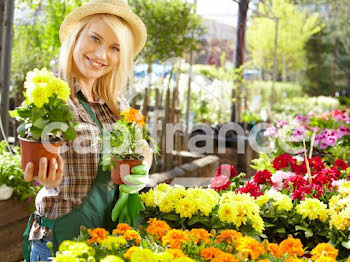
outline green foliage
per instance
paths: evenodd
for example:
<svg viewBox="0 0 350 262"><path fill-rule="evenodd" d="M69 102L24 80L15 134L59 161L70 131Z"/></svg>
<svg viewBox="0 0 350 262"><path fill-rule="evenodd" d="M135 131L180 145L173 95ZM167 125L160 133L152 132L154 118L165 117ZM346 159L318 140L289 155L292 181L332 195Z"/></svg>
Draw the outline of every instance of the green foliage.
<svg viewBox="0 0 350 262"><path fill-rule="evenodd" d="M310 113L320 113L329 112L339 107L339 103L337 99L329 97L325 97L319 96L321 97L301 97L287 98L280 102L274 104L273 108L274 112L274 118L276 121L282 119L290 119L294 118L298 115L307 115Z"/></svg>
<svg viewBox="0 0 350 262"><path fill-rule="evenodd" d="M202 19L194 13L194 5L182 0L174 0L170 1L164 0L155 1L149 0L129 0L129 3L135 13L140 16L140 17L145 24L147 29L148 39L146 44L141 54L146 63L150 64L157 60L163 61L173 57L180 57L192 47L195 51L199 46L199 36L203 35L204 29L202 25L201 26Z"/></svg>
<svg viewBox="0 0 350 262"><path fill-rule="evenodd" d="M21 163L20 148L16 147L12 148L13 153L8 150L6 141L0 141L0 185L4 184L14 189L14 194L22 200L27 200L34 201L36 195L41 187L34 186L32 182L26 182L24 179L24 175L23 171L21 167ZM32 209L34 206L32 202Z"/></svg>
<svg viewBox="0 0 350 262"><path fill-rule="evenodd" d="M36 140L40 140L42 136L52 135L54 139L58 135L62 134L62 137L67 140L71 140L75 139L76 135L74 129L77 123L74 120L74 115L70 112L69 108L63 100L59 99L54 95L49 98L49 103L45 103L41 108L36 107L34 104L24 105L15 110L9 112L11 116L16 118L18 120L24 122L17 128L17 132L20 137L32 137ZM49 133L43 133L43 132L47 126L58 121L60 123L59 127L58 124L53 130L49 130Z"/></svg>
<svg viewBox="0 0 350 262"><path fill-rule="evenodd" d="M289 72L290 71L294 72L305 67L305 51L304 47L306 42L310 36L320 31L322 26L320 24L318 15L308 15L305 10L300 10L297 5L288 0L271 0L263 3L261 1L258 6L258 12L269 17L255 15L251 21L251 26L248 27L247 38L248 49L251 53L253 62L256 66L265 70L272 70L273 66L273 59L275 46L275 29L276 23L274 18L278 18L278 38L277 61L279 71Z"/></svg>
<svg viewBox="0 0 350 262"><path fill-rule="evenodd" d="M55 67L55 59L59 55L60 42L58 34L60 26L64 18L70 11L79 6L88 0L70 0L68 1L62 0L35 1L29 0L16 1L16 12L24 12L28 13L28 5L32 13L29 19L28 16L19 17L15 21L12 54L11 77L12 83L14 87L11 95L22 100L22 94L23 84L26 73L34 68L40 68L45 67L57 71Z"/></svg>

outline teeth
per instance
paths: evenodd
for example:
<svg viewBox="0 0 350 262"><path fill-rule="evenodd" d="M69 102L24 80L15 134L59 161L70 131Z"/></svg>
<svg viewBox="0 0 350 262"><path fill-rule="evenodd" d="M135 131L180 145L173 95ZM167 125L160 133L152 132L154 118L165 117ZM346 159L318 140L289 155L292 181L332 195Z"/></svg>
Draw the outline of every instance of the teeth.
<svg viewBox="0 0 350 262"><path fill-rule="evenodd" d="M88 60L95 66L100 68L104 65L103 64L96 62L90 59Z"/></svg>

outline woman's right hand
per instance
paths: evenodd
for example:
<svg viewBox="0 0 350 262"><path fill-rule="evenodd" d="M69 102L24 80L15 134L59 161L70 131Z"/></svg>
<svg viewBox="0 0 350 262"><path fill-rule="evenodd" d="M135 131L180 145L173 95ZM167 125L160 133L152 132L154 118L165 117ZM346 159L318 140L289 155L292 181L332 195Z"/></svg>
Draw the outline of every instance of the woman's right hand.
<svg viewBox="0 0 350 262"><path fill-rule="evenodd" d="M63 172L64 162L61 156L59 154L58 156L58 160L57 162L55 158L50 158L50 168L47 173L47 161L48 161L46 157L42 157L40 160L39 165L39 169L38 176L34 176L34 164L30 161L27 165L24 173L24 177L25 181L29 182L33 180L33 179L37 181L44 186L54 188L60 185L62 181L63 177Z"/></svg>

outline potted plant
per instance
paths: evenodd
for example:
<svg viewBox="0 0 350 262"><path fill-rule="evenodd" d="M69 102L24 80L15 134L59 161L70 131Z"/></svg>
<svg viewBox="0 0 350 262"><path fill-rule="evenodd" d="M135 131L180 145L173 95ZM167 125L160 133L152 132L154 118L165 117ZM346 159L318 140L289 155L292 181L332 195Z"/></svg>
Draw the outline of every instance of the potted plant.
<svg viewBox="0 0 350 262"><path fill-rule="evenodd" d="M4 141L0 141L0 200L10 199L12 193L23 201L27 201L30 205L30 209L35 209L34 200L36 195L41 187L35 182L27 182L24 180L23 171L21 167L20 147L10 147L5 139Z"/></svg>
<svg viewBox="0 0 350 262"><path fill-rule="evenodd" d="M117 121L113 130L104 135L104 141L108 143L108 147L104 147L105 151L103 155L102 165L104 170L111 169L111 179L113 183L118 185L123 184L128 184L128 182L124 182L124 177L129 174L132 168L143 163L143 157L137 149L143 146L143 141L151 139L148 134L148 130L145 125L144 116L137 110L133 108L129 108L121 112L121 119Z"/></svg>
<svg viewBox="0 0 350 262"><path fill-rule="evenodd" d="M36 69L27 73L24 85L25 90L24 94L25 100L20 107L15 110L9 112L11 116L23 122L17 129L20 141L22 161L22 167L24 170L28 162L33 162L35 167L34 172L34 176L38 174L39 164L40 157L57 158L60 146L62 145L64 140L73 140L76 136L74 129L75 125L74 116L70 111L67 103L70 93L70 89L67 83L59 78L53 76L53 73L44 68L40 70Z"/></svg>

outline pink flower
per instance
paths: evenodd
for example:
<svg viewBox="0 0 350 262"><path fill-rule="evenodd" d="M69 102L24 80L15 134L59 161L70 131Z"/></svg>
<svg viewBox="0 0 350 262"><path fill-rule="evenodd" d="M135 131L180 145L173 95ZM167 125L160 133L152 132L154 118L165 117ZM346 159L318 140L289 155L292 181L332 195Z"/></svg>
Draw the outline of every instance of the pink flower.
<svg viewBox="0 0 350 262"><path fill-rule="evenodd" d="M280 128L286 125L288 125L288 122L281 119L281 120L278 121L276 125L278 129L279 128Z"/></svg>
<svg viewBox="0 0 350 262"><path fill-rule="evenodd" d="M337 140L336 136L328 136L325 141L325 143L329 146L334 146L336 144Z"/></svg>
<svg viewBox="0 0 350 262"><path fill-rule="evenodd" d="M228 177L224 175L221 175L214 178L210 181L210 188L216 190L214 191L221 192L219 191L224 190L229 187L231 183Z"/></svg>
<svg viewBox="0 0 350 262"><path fill-rule="evenodd" d="M278 129L276 127L272 126L273 127L268 127L264 133L264 136L268 136L277 137L279 133Z"/></svg>
<svg viewBox="0 0 350 262"><path fill-rule="evenodd" d="M295 173L289 172L277 171L272 175L271 180L273 184L272 187L277 190L282 190L283 186L284 180L288 179L289 177L295 175Z"/></svg>
<svg viewBox="0 0 350 262"><path fill-rule="evenodd" d="M304 131L306 131L304 127L299 127L295 129L292 134L292 138L294 142L299 142L303 140L305 136L306 132Z"/></svg>
<svg viewBox="0 0 350 262"><path fill-rule="evenodd" d="M307 116L299 115L296 117L296 120L300 123L306 123L306 124L310 122L310 120Z"/></svg>

